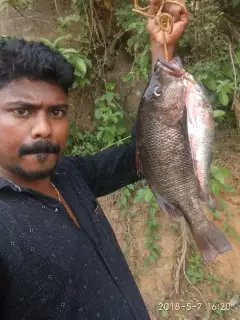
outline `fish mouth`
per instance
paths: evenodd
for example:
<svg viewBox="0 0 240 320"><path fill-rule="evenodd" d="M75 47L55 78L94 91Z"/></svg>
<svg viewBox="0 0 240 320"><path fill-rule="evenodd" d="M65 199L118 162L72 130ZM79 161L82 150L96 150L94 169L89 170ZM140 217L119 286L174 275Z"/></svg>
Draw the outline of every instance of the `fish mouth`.
<svg viewBox="0 0 240 320"><path fill-rule="evenodd" d="M159 57L156 63L155 72L157 73L161 70L162 70L167 73L176 77L181 77L185 74L185 70L183 68L179 67L178 67L172 64L164 59Z"/></svg>

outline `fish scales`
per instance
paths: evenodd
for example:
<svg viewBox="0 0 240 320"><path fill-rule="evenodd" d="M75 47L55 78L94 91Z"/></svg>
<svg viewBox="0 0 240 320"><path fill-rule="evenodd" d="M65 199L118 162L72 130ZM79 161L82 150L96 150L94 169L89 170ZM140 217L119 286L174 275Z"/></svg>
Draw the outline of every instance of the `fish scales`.
<svg viewBox="0 0 240 320"><path fill-rule="evenodd" d="M171 65L163 60L159 60L156 65L155 70L143 95L139 106L137 118L137 167L143 174L150 188L156 197L160 208L172 217L177 218L184 216L189 225L191 231L205 262L213 261L218 254L231 250L231 245L223 233L211 222L207 218L202 209L202 201L210 198L208 190L208 176L211 159L211 150L214 134L214 130L211 106L207 101L200 87L185 79L183 69L175 65Z"/></svg>
<svg viewBox="0 0 240 320"><path fill-rule="evenodd" d="M197 198L198 193L195 181L195 176L191 159L188 145L184 140L184 129L180 122L175 127L171 128L165 125L165 123L160 120L157 121L148 117L144 119L138 129L141 131L139 146L139 152L144 155L141 159L143 167L145 168L144 175L147 181L151 184L151 188L158 191L161 195L177 207L182 207L189 212L190 216L195 214L192 210L192 205L188 203L186 195L187 194ZM171 159L169 159L169 154L171 154ZM184 163L184 167L180 165Z"/></svg>

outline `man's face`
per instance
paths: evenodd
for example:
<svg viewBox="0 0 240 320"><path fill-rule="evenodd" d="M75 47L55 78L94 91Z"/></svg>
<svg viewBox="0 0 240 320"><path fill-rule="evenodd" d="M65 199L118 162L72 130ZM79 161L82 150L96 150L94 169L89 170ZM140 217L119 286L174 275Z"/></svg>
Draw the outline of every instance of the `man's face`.
<svg viewBox="0 0 240 320"><path fill-rule="evenodd" d="M0 167L17 176L27 180L35 180L45 178L49 176L53 170L59 157L66 146L68 130L67 103L67 95L59 86L41 81L36 81L25 79L11 82L7 87L0 90Z"/></svg>

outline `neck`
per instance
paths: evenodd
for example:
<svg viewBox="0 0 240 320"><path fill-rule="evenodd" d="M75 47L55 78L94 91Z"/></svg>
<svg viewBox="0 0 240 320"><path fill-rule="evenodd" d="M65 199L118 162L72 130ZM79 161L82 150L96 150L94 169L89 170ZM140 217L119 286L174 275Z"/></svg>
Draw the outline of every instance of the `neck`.
<svg viewBox="0 0 240 320"><path fill-rule="evenodd" d="M21 187L29 188L48 195L52 195L52 187L50 183L50 177L47 177L47 178L30 181L24 179L20 177L15 175L8 171L3 168L0 167L0 177L4 178L11 181L15 184Z"/></svg>

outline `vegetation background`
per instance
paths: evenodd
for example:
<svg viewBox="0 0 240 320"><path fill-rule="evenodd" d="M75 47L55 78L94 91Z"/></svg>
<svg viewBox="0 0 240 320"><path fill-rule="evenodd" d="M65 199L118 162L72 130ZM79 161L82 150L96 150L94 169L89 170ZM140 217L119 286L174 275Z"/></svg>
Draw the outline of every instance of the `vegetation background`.
<svg viewBox="0 0 240 320"><path fill-rule="evenodd" d="M211 167L210 185L218 204L218 210L206 213L226 233L233 245L233 251L222 256L211 266L205 267L191 237L187 244L182 240L180 227L163 214L158 208L152 194L143 181L106 197L99 199L112 225L148 307L154 319L240 319L240 221L240 140L239 136L240 110L240 0L194 0L186 2L190 15L190 22L178 46L178 53L184 61L185 68L203 83L215 110L214 114L217 131L216 143L214 147L214 160ZM102 150L108 146L128 142L129 132L135 117L141 95L150 73L150 48L145 26L146 20L132 12L133 4L131 0L1 0L0 5L0 32L3 37L22 36L28 39L44 41L47 45L60 51L75 67L76 80L70 94L71 116L71 127L66 154L89 154ZM180 263L184 257L184 264Z"/></svg>

